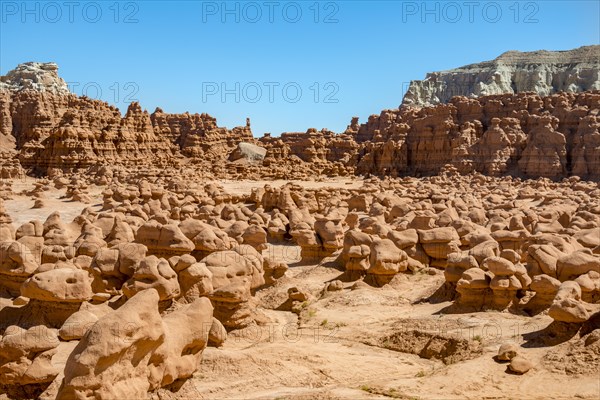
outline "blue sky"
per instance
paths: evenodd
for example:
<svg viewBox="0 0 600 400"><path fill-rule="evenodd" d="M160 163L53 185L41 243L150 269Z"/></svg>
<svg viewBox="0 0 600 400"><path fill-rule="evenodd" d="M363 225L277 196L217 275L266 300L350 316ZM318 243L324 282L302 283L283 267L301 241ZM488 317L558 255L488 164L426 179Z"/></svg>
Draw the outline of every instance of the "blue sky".
<svg viewBox="0 0 600 400"><path fill-rule="evenodd" d="M255 137L270 131L274 136L285 131L304 131L310 127L343 131L353 115L363 120L385 108L397 108L410 80L424 78L426 72L447 69L494 58L508 50L561 50L600 43L600 10L598 1L319 1L257 1L253 2L217 1L75 1L26 2L0 0L0 73L4 74L19 63L30 61L54 61L60 65L59 72L77 94L84 94L116 104L123 112L132 98L151 113L158 105L166 112L207 112L216 117L220 126L242 126L250 116Z"/></svg>

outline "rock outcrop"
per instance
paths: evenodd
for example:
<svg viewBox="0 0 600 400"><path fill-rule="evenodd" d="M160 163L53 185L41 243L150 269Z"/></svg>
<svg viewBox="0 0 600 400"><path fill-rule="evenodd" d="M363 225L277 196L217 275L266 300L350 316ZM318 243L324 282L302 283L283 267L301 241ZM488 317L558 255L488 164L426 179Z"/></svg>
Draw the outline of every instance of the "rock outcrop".
<svg viewBox="0 0 600 400"><path fill-rule="evenodd" d="M600 149L598 145L600 136L598 117L600 106L600 91L579 93L561 93L544 97L528 93L493 95L471 99L461 96L452 98L449 103L417 109L384 110L379 116L371 116L367 123L357 126L346 132L354 135L361 146L359 152L356 173L361 174L372 174L381 176L424 175L436 174L448 166L463 174L477 172L494 176L507 175L558 179L571 175L594 179L600 178L600 164L597 159Z"/></svg>
<svg viewBox="0 0 600 400"><path fill-rule="evenodd" d="M446 103L454 96L476 97L490 95L509 93L534 92L542 97L559 92L575 93L600 89L600 46L585 46L567 51L538 51L530 52L508 51L491 61L477 63L446 71L428 73L424 80L411 82L401 105L414 106L425 106Z"/></svg>
<svg viewBox="0 0 600 400"><path fill-rule="evenodd" d="M20 64L13 70L9 71L6 76L0 76L0 90L7 89L13 91L19 91L31 89L40 92L47 92L55 94L69 94L70 92L67 84L58 74L58 64L50 62L46 63L34 62Z"/></svg>
<svg viewBox="0 0 600 400"><path fill-rule="evenodd" d="M600 177L600 124L599 120L600 94L600 83L591 84L568 93L552 94L553 90L539 90L543 95L528 93L495 94L473 98L461 96L446 99L446 104L420 108L410 107L382 111L380 115L373 115L362 125L354 117L345 132L338 134L326 129L284 133L279 137L264 136L257 140L253 138L249 118L244 126L228 129L217 125L216 119L207 114L169 114L158 108L151 115L137 103L131 103L123 117L117 108L104 102L74 95L56 87L61 87L54 63L43 68L26 64L5 76L7 82L39 82L35 84L4 84L0 94L0 177L13 178L28 172L38 175L51 175L118 166L137 169L141 166L159 169L165 173L194 174L205 178L284 179L304 179L315 176L343 176L372 174L380 176L435 175L450 165L462 174L477 172L495 176L506 175L558 179L572 175L593 179ZM597 54L598 45L559 55L543 55L547 60L573 58L574 68L582 78L591 74L581 69L590 54ZM502 59L529 60L526 54ZM29 80L15 76L34 74ZM598 75L598 66L591 65L591 69ZM551 78L562 83L566 78Z"/></svg>

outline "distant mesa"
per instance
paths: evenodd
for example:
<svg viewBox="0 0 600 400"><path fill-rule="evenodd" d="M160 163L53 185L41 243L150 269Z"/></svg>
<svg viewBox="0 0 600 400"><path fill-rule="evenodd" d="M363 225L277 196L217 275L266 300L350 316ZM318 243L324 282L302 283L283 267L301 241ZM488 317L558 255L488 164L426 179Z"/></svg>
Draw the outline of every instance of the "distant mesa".
<svg viewBox="0 0 600 400"><path fill-rule="evenodd" d="M427 73L425 79L411 82L402 102L402 106L427 106L446 103L454 96L476 97L490 95L511 93L533 92L541 96L546 96L559 92L576 93L600 89L600 45L593 45L566 51L548 51L544 50L531 52L508 51L493 60L469 65L445 71Z"/></svg>

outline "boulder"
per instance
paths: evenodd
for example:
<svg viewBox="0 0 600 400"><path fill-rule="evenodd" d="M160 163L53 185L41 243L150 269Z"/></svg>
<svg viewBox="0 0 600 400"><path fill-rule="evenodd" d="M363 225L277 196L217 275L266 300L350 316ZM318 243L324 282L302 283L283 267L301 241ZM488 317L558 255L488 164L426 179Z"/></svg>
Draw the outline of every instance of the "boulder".
<svg viewBox="0 0 600 400"><path fill-rule="evenodd" d="M70 355L66 362L63 381L56 398L60 400L87 398L144 399L151 388L150 371L150 359L154 353L165 341L164 325L158 310L159 294L154 288L136 294L118 309L104 316L88 330Z"/></svg>
<svg viewBox="0 0 600 400"><path fill-rule="evenodd" d="M235 150L230 154L229 159L230 161L234 161L242 159L249 161L262 161L265 157L267 153L267 149L250 143L244 142L240 142Z"/></svg>
<svg viewBox="0 0 600 400"><path fill-rule="evenodd" d="M548 314L551 317L556 321L570 323L579 323L587 321L590 316L581 298L581 289L578 283L571 281L567 281L562 283L549 309Z"/></svg>
<svg viewBox="0 0 600 400"><path fill-rule="evenodd" d="M82 270L67 268L60 268L38 273L34 275L23 283L21 287L21 295L29 298L46 302L77 303L81 303L90 299L93 294L91 286L91 281L87 272Z"/></svg>

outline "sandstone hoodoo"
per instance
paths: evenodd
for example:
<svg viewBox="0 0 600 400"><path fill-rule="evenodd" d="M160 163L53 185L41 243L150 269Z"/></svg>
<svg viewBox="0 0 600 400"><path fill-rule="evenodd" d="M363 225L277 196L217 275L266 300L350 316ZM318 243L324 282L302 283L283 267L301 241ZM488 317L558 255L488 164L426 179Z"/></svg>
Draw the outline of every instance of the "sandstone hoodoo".
<svg viewBox="0 0 600 400"><path fill-rule="evenodd" d="M249 124L231 129L219 127L214 118L206 114L168 114L157 108L151 115L137 103L131 103L123 117L115 107L104 102L74 95L48 77L45 69L32 69L26 76L44 70L36 80L48 84L30 85L29 80L12 78L0 93L0 140L3 144L0 160L0 175L13 178L29 172L38 175L53 175L63 172L69 173L115 165L135 168L141 164L181 170L193 166L207 178L291 178L306 179L312 176L344 176L369 174L383 176L436 175L448 164L462 173L479 172L488 175L559 179L574 175L590 179L600 178L598 105L600 101L600 83L581 93L545 93L491 94L474 99L463 96L449 98L445 104L432 107L385 110L361 125L356 118L341 135L327 130L310 129L305 133L284 133L279 137L266 136L254 140ZM23 64L6 76L19 75L18 71L30 68ZM56 74L56 66L51 64L52 77Z"/></svg>
<svg viewBox="0 0 600 400"><path fill-rule="evenodd" d="M433 76L412 86L405 100L411 107L383 111L362 124L355 117L343 133L315 129L254 138L249 124L228 130L207 114L148 112L137 102L130 103L124 115L113 105L69 93L54 64L26 63L0 79L0 399L71 399L330 398L469 398L492 397L597 398L600 351L600 94L596 79L599 67L588 59L598 46L565 52L507 53L493 62ZM444 98L452 79L478 83L480 91ZM545 71L550 80L545 87L531 77ZM482 77L492 69L499 71L493 85Z"/></svg>

